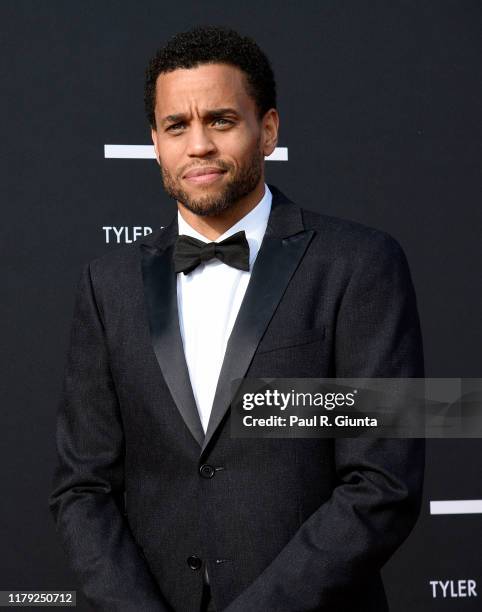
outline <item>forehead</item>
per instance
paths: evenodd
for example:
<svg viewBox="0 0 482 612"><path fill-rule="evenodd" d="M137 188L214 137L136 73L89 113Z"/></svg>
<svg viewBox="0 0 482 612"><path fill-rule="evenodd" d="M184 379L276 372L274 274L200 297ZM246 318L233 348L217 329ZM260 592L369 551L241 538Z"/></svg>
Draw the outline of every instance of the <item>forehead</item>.
<svg viewBox="0 0 482 612"><path fill-rule="evenodd" d="M205 64L194 68L186 69L177 69L171 72L160 74L156 82L156 113L169 114L186 112L194 105L200 109L207 108L236 107L241 111L255 108L255 103L247 92L245 75L238 67L222 64Z"/></svg>

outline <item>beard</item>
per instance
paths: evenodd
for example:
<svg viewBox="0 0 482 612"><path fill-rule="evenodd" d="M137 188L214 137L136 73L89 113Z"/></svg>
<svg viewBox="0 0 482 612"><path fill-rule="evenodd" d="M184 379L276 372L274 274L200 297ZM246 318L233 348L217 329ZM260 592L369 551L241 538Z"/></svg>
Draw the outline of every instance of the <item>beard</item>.
<svg viewBox="0 0 482 612"><path fill-rule="evenodd" d="M192 197L181 187L180 177L174 177L160 162L160 169L164 188L167 194L193 213L200 216L216 216L230 209L241 199L253 191L257 186L262 175L262 164L264 160L264 156L259 149L259 138L254 153L250 160L235 173L224 184L217 193L209 194L204 196ZM220 161L209 164L229 173L234 171L232 165Z"/></svg>

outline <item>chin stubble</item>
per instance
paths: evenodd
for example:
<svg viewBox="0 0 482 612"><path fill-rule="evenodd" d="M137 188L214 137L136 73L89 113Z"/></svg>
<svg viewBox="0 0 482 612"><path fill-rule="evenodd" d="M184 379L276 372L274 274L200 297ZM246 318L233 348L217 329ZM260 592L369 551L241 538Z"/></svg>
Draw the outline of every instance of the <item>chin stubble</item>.
<svg viewBox="0 0 482 612"><path fill-rule="evenodd" d="M238 201L253 191L258 184L262 173L262 164L264 157L256 145L256 153L251 159L249 164L242 168L240 172L232 178L224 185L219 193L196 198L192 198L179 186L179 180L175 180L160 164L160 168L163 186L167 194L193 213L200 216L215 216L230 209ZM223 165L217 166L229 173L230 167Z"/></svg>

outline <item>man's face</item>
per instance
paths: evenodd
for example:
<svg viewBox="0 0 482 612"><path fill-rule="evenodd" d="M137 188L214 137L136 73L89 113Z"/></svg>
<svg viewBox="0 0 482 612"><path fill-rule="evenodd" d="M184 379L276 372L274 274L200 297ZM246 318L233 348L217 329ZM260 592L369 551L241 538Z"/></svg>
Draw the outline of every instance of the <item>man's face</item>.
<svg viewBox="0 0 482 612"><path fill-rule="evenodd" d="M244 74L237 67L221 64L207 64L191 69L180 69L159 75L156 85L156 129L152 131L152 137L160 167L164 188L168 194L197 215L216 215L230 208L239 200L253 191L264 178L264 160L266 140L262 122L258 119L254 100L247 94Z"/></svg>

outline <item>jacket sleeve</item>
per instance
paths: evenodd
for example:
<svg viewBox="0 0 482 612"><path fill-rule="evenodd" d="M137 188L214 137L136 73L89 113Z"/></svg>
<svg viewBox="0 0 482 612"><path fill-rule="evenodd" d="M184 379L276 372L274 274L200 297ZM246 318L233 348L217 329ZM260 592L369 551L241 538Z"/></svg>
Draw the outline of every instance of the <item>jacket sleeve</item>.
<svg viewBox="0 0 482 612"><path fill-rule="evenodd" d="M337 484L330 499L316 510L301 526L294 536L253 583L226 608L225 612L262 612L274 610L278 612L323 612L365 608L356 605L355 597L370 597L367 592L384 564L411 532L420 510L424 467L424 439L358 439L343 438L334 441ZM385 233L376 233L370 247L365 246L358 255L358 263L348 282L340 304L336 325L335 354L336 376L342 378L389 377L423 377L423 352L415 295L405 255L396 241Z"/></svg>
<svg viewBox="0 0 482 612"><path fill-rule="evenodd" d="M84 594L94 609L104 611L165 612L169 610L141 552L133 537L122 511L124 488L124 435L116 392L111 375L103 325L95 300L90 274L90 267L88 263L83 270L77 292L62 394L57 414L57 462L49 504L70 563L79 580Z"/></svg>

